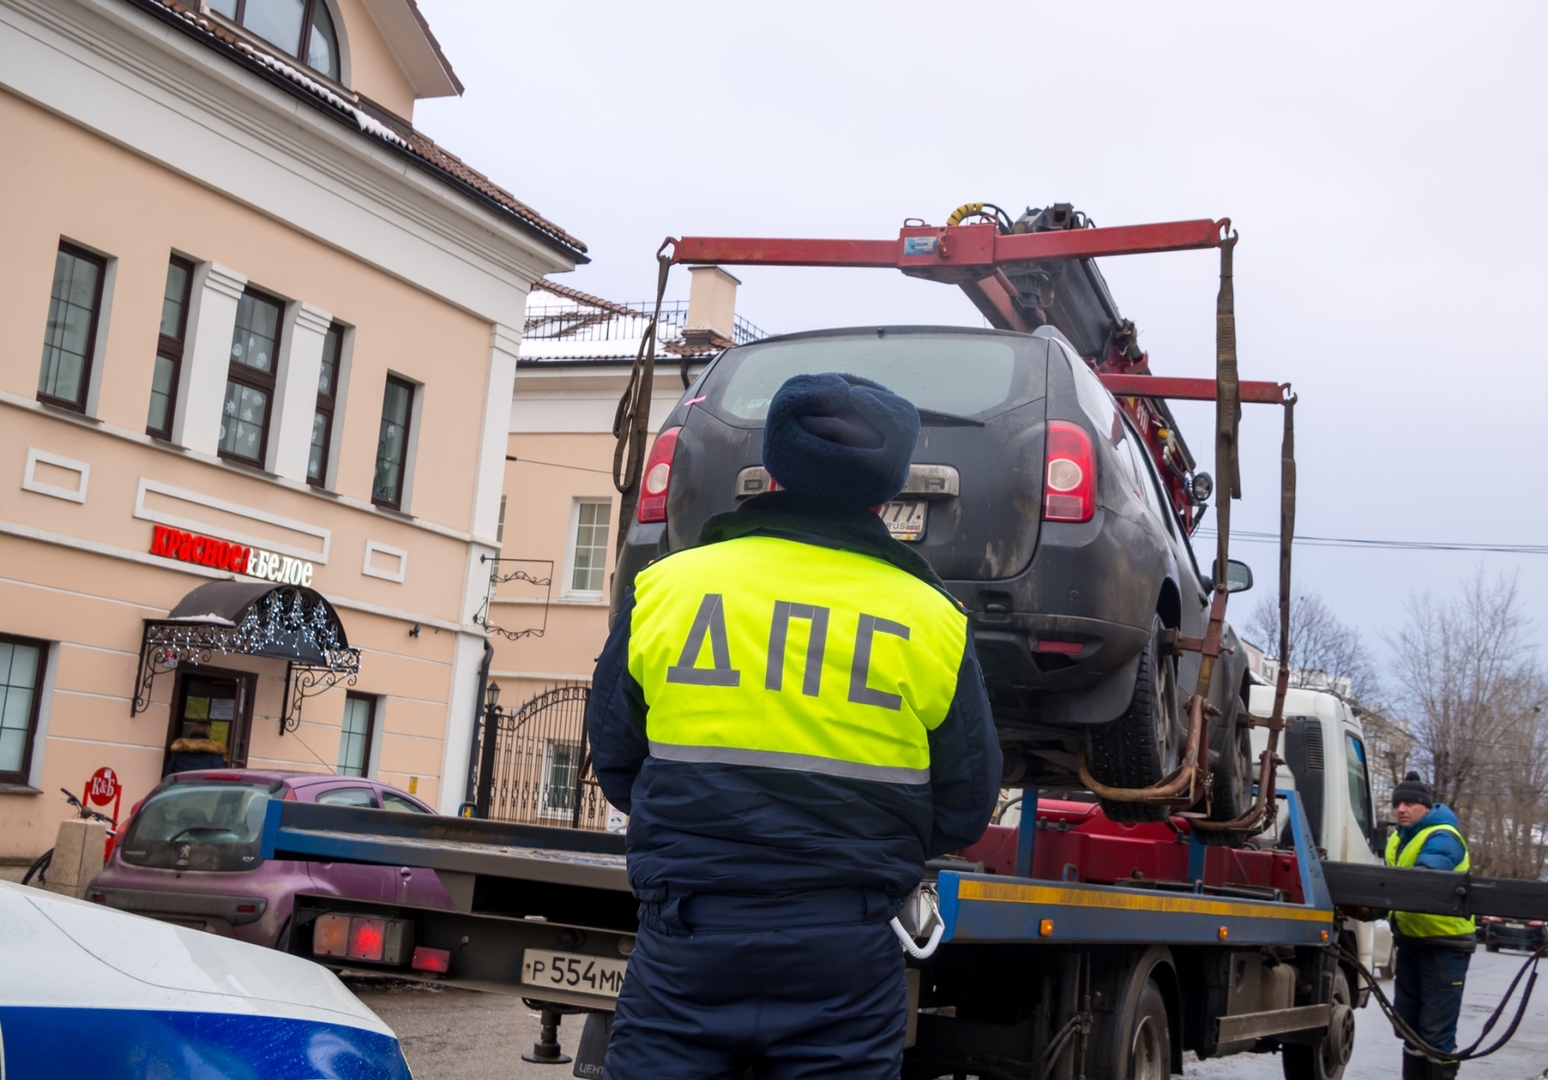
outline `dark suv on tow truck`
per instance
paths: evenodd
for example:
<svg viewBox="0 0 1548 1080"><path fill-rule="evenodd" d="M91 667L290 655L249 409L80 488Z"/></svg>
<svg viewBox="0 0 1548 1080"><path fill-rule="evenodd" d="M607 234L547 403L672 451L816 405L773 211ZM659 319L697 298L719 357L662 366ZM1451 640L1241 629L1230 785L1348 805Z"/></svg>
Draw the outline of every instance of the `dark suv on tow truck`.
<svg viewBox="0 0 1548 1080"><path fill-rule="evenodd" d="M655 558L693 545L707 519L770 487L760 460L762 429L771 397L786 379L801 372L838 371L871 377L914 402L923 422L907 487L882 513L894 536L918 549L969 613L1005 754L1008 786L1078 787L1077 754L1086 751L1094 777L1109 786L1138 787L1153 783L1180 763L1186 737L1183 703L1198 679L1199 654L1170 652L1165 631L1203 637L1211 580L1199 570L1186 534L1130 421L1098 378L1057 330L1046 326L1031 334L946 327L872 327L785 335L726 350L705 369L666 419L645 465L638 512L628 531L614 583L614 610L637 572ZM1246 809L1253 788L1245 702L1246 658L1229 626L1209 694L1220 713L1213 745L1214 817L1229 818ZM1131 803L1108 803L1109 816L1122 821L1155 820L1163 811ZM1233 585L1251 586L1246 567L1233 563Z"/></svg>

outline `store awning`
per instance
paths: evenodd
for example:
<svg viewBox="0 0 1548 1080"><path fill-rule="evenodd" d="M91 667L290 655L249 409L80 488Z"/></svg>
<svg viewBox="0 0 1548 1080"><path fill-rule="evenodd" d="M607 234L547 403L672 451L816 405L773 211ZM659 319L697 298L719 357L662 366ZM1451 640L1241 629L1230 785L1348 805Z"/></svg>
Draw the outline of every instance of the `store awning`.
<svg viewBox="0 0 1548 1080"><path fill-rule="evenodd" d="M320 593L306 587L225 580L206 583L187 594L164 619L145 620L138 681L131 716L149 707L154 678L183 664L209 664L222 655L259 656L287 661L286 690L280 732L297 727L302 700L331 688L342 680L353 686L359 671L360 649L350 646L337 610Z"/></svg>

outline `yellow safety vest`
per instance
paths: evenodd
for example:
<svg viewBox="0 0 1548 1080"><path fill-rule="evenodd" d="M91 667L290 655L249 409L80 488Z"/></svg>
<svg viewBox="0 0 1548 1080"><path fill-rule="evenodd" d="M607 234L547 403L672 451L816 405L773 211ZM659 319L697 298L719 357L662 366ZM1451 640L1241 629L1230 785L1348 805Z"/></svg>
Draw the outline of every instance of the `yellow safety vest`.
<svg viewBox="0 0 1548 1080"><path fill-rule="evenodd" d="M967 617L949 597L911 574L875 557L767 536L748 536L678 552L638 573L630 628L629 671L644 692L650 755L663 760L753 765L909 785L928 784L930 773L929 733L943 722L953 700L967 638Z"/></svg>
<svg viewBox="0 0 1548 1080"><path fill-rule="evenodd" d="M1413 938L1469 935L1475 933L1475 924L1472 918L1395 911L1390 914L1394 925L1403 935ZM1445 824L1424 828L1400 849L1400 837L1395 829L1388 839L1385 857L1386 865L1402 867L1414 867L1426 839L1438 831L1450 831L1463 844L1464 856L1453 872L1465 872L1471 867L1465 839L1455 827Z"/></svg>

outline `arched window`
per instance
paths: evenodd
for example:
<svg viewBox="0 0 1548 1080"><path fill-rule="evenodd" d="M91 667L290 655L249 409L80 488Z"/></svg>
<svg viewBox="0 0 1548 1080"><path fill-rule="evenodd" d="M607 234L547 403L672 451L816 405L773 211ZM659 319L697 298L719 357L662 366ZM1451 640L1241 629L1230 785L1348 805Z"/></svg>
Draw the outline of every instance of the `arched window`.
<svg viewBox="0 0 1548 1080"><path fill-rule="evenodd" d="M338 39L333 19L325 0L209 0L209 9L235 22L289 54L300 59L308 66L335 82L341 78Z"/></svg>

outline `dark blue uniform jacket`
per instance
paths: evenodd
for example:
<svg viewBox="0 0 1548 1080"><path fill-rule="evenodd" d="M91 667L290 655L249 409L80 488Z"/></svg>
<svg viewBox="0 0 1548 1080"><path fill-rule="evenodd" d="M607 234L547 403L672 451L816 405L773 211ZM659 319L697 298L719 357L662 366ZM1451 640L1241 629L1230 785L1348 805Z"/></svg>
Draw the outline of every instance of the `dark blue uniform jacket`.
<svg viewBox="0 0 1548 1080"><path fill-rule="evenodd" d="M850 887L880 888L896 901L921 881L925 860L968 846L981 838L998 797L1002 758L970 629L952 704L944 722L929 735L931 783L910 786L751 766L672 762L649 757L643 692L628 670L629 634L634 602L632 588L624 599L595 672L586 726L596 773L609 802L631 815L627 836L630 882L640 899L658 901L680 892L755 895ZM759 533L875 555L938 586L940 581L919 555L891 538L875 513L814 515L783 491L750 498L738 511L709 520L700 543Z"/></svg>

